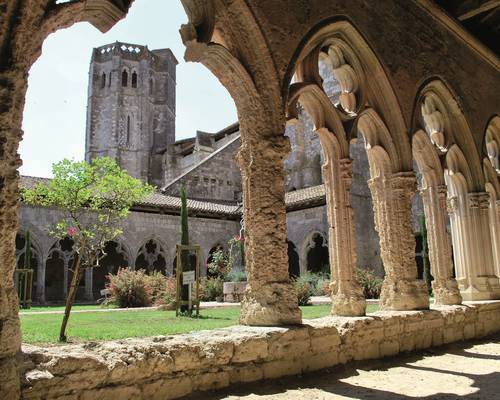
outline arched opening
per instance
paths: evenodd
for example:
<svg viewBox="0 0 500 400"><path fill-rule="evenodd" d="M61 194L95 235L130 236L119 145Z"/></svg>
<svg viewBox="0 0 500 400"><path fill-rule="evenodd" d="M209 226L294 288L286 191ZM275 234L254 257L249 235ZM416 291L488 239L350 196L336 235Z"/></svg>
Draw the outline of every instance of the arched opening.
<svg viewBox="0 0 500 400"><path fill-rule="evenodd" d="M167 275L166 264L166 254L162 246L154 239L149 239L140 249L137 257L135 261L135 269L143 269L150 273L157 271L161 272L162 274Z"/></svg>
<svg viewBox="0 0 500 400"><path fill-rule="evenodd" d="M288 269L290 278L295 278L299 276L300 276L300 269L299 256L296 247L294 243L288 240L287 239L288 257L288 263L289 267Z"/></svg>
<svg viewBox="0 0 500 400"><path fill-rule="evenodd" d="M150 79L149 82L149 95L152 96L154 92L154 86L153 86L154 84L153 79Z"/></svg>
<svg viewBox="0 0 500 400"><path fill-rule="evenodd" d="M73 250L73 240L69 236L56 242L51 248L49 252L49 256L46 262L45 273L45 296L47 302L52 302L59 303L64 301L70 285L73 274L72 270L75 260L75 254ZM79 283L76 295L76 301L82 301L85 297L85 280L83 276Z"/></svg>
<svg viewBox="0 0 500 400"><path fill-rule="evenodd" d="M107 73L103 72L101 78L101 89L104 89L106 86L106 74Z"/></svg>
<svg viewBox="0 0 500 400"><path fill-rule="evenodd" d="M130 116L127 116L126 129L126 140L127 146L130 142L131 134L131 120Z"/></svg>
<svg viewBox="0 0 500 400"><path fill-rule="evenodd" d="M131 80L131 84L132 88L137 88L138 81L138 77L136 72L134 71L132 74Z"/></svg>
<svg viewBox="0 0 500 400"><path fill-rule="evenodd" d="M128 258L120 243L113 241L106 243L104 250L106 255L99 261L99 266L92 268L92 291L94 300L102 297L101 292L106 286L108 282L107 277L108 274L116 274L120 268L128 268L129 266Z"/></svg>
<svg viewBox="0 0 500 400"><path fill-rule="evenodd" d="M125 69L122 73L122 87L127 87L128 85L128 73Z"/></svg>
<svg viewBox="0 0 500 400"><path fill-rule="evenodd" d="M312 237L309 244L306 256L307 266L307 270L314 273L330 273L329 254L327 245L326 241L322 235L316 232Z"/></svg>
<svg viewBox="0 0 500 400"><path fill-rule="evenodd" d="M42 291L38 287L37 277L38 277L40 259L38 251L32 242L33 238L31 238L31 242L30 249L31 255L30 260L26 260L26 238L24 232L17 232L15 241L16 245L16 251L17 269L32 269L32 285L31 283L32 290L31 295L28 297L35 301L41 300L36 297Z"/></svg>

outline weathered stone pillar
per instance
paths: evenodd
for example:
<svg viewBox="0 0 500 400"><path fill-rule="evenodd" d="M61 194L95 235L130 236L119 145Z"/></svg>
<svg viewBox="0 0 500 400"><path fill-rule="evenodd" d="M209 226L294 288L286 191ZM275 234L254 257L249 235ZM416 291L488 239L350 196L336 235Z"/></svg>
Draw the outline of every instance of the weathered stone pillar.
<svg viewBox="0 0 500 400"><path fill-rule="evenodd" d="M332 314L346 316L360 316L365 315L366 301L356 275L356 257L354 220L351 204L350 190L352 182L352 160L347 158L339 160L329 158L323 167L323 174L325 181L327 212L329 227L329 250L332 279Z"/></svg>
<svg viewBox="0 0 500 400"><path fill-rule="evenodd" d="M386 177L382 175L368 181L372 195L375 218L375 225L380 237L381 256L386 274L382 288L380 299L380 307L384 310L404 310L425 309L429 307L429 298L425 282L417 279L417 271L415 259L415 240L412 227L412 218L411 201L416 189L416 179L412 172L403 172Z"/></svg>
<svg viewBox="0 0 500 400"><path fill-rule="evenodd" d="M496 299L500 297L500 290L499 279L495 274L495 269L493 261L492 244L489 223L489 194L485 192L478 192L457 195L448 199L448 208L452 229L452 235L455 252L455 262L457 274L457 280L463 300L467 301Z"/></svg>
<svg viewBox="0 0 500 400"><path fill-rule="evenodd" d="M245 229L245 245L246 267L248 283L242 305L240 320L241 324L266 326L301 323L301 315L296 294L289 280L286 235L286 218L283 162L289 151L289 139L280 133L273 136L252 136L253 129L246 130L245 122L241 122L242 146L238 155L242 176Z"/></svg>
<svg viewBox="0 0 500 400"><path fill-rule="evenodd" d="M430 186L423 189L420 192L423 201L425 217L426 217L427 235L431 272L434 278L432 285L436 305L446 305L461 304L462 299L459 292L457 282L452 276L453 265L451 244L446 229L446 203L447 189L445 185L440 186Z"/></svg>

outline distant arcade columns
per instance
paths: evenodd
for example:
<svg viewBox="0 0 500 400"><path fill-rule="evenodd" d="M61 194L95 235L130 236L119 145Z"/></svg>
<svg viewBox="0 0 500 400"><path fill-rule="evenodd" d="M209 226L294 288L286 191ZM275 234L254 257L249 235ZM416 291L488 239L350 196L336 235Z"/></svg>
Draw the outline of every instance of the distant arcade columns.
<svg viewBox="0 0 500 400"><path fill-rule="evenodd" d="M434 278L432 285L436 305L448 305L461 304L462 300L456 280L452 276L453 267L451 243L446 228L446 222L447 208L446 204L447 190L445 185L423 187L420 192L423 203L426 221L431 273Z"/></svg>
<svg viewBox="0 0 500 400"><path fill-rule="evenodd" d="M448 198L448 209L452 230L453 246L455 250L455 264L457 275L457 280L462 297L466 301L495 299L500 297L500 288L499 279L495 274L495 268L493 258L489 220L490 195L486 192L475 192L459 194Z"/></svg>
<svg viewBox="0 0 500 400"><path fill-rule="evenodd" d="M415 260L415 240L412 228L412 218L411 201L416 189L416 179L413 172L403 172L387 176L378 176L369 180L369 186L372 194L375 219L375 225L380 237L381 256L383 261L386 275L382 287L380 298L380 307L384 310L406 310L427 309L429 305L429 298L425 282L417 279L417 270Z"/></svg>

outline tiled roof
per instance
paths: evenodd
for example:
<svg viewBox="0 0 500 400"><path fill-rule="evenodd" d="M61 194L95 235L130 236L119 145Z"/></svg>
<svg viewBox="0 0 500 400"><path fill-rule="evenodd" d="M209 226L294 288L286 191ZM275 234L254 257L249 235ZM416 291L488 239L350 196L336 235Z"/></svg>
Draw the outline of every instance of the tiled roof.
<svg viewBox="0 0 500 400"><path fill-rule="evenodd" d="M325 196L325 189L324 184L288 192L285 195L285 200L287 208L296 208L299 206L317 202L320 203L324 202Z"/></svg>
<svg viewBox="0 0 500 400"><path fill-rule="evenodd" d="M46 182L50 181L50 178L37 177L31 176L27 176L21 175L20 178L20 187L24 189L28 189L31 188L37 184L42 182Z"/></svg>
<svg viewBox="0 0 500 400"><path fill-rule="evenodd" d="M325 198L325 190L324 185L320 185L288 192L286 192L285 199L287 209L295 209L314 204L324 204ZM241 206L234 204L223 204L207 200L194 200L188 199L188 209L192 212L213 215L234 217L240 215L242 211ZM146 207L165 209L178 212L181 206L181 198L163 194L159 192L155 192L139 203L133 208L140 209ZM37 183L50 181L46 178L27 176L20 176L20 188L31 188Z"/></svg>
<svg viewBox="0 0 500 400"><path fill-rule="evenodd" d="M223 204L207 201L194 200L188 199L187 202L188 209L191 211L211 214L228 215L233 216L240 215L241 211L241 207L237 205ZM181 199L178 197L166 195L156 192L139 203L138 206L148 206L171 209L176 210L180 210L181 206Z"/></svg>

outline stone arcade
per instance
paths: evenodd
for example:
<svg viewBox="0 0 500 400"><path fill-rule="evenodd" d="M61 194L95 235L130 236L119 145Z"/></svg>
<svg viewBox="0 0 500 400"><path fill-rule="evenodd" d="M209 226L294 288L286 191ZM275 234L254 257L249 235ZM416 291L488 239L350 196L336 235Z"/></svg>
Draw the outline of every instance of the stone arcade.
<svg viewBox="0 0 500 400"><path fill-rule="evenodd" d="M175 246L179 239L179 192L182 185L186 185L190 199L191 239L202 246L202 273L206 274L206 264L215 248L226 244L240 230L241 208L241 176L235 159L240 145L239 124L234 124L214 134L198 131L195 138L175 141L175 74L177 61L169 49L150 50L145 46L116 42L93 50L89 73L86 154L87 161L98 156L110 156L133 176L162 189L141 204L136 205L124 228L124 234L115 242L108 244L106 257L98 269L87 270L77 294L77 301L99 300L106 281L105 276L123 267L142 268L148 271L157 270L169 275L173 273ZM287 200L287 235L290 275L298 275L307 270L319 271L328 266L326 201L321 171L322 157L320 142L308 113L302 112L293 123L288 124L285 134L290 138L292 150L285 161ZM34 275L34 303L45 304L61 302L65 300L73 257L71 241L56 242L47 232L60 217L58 210L21 204L19 231L16 244L18 265L23 259L25 231L31 231ZM368 162L362 140L352 148L355 189L351 191L354 213L357 217L356 240L359 266L372 266L381 276L383 272L379 255L378 237L375 231L367 178ZM44 179L35 177L21 176L20 187L29 187ZM335 94L340 91L339 84L330 82ZM415 223L415 231L421 228Z"/></svg>
<svg viewBox="0 0 500 400"><path fill-rule="evenodd" d="M276 326L303 322L289 281L287 248L284 162L291 148L284 134L287 121L295 121L302 109L309 114L322 145L331 271L335 279L332 309L334 316L292 328L242 326L220 330L212 339L196 335L102 343L92 351L81 345L49 350L28 346L21 351L17 299L12 286L18 215L19 158L17 154L28 70L41 51L42 42L49 33L85 19L104 31L126 15L130 0L92 0L61 3L45 0L24 2L11 1L0 5L0 100L0 354L0 386L3 398L63 399L176 398L194 391L314 370L357 359L375 358L485 335L500 330L500 302L494 301L458 305L462 300L498 299L500 269L498 228L500 215L499 148L499 75L498 40L491 39L498 27L497 8L480 11L459 0L460 7L448 6L448 15L439 6L448 2L426 0L373 2L364 0L273 0L182 0L190 21L180 29L186 48L185 60L204 63L229 91L237 106L241 139L238 161L242 174L243 211L245 216L248 286L242 307L241 324ZM370 171L369 185L385 274L380 313L365 317L360 288L354 274L355 256L353 216L349 193L352 173L349 144L359 134L364 140ZM421 190L429 233L431 268L435 278L436 305L434 310L410 311L428 308L429 300L422 282L417 279L411 204L417 186L412 163L416 162L422 177ZM341 88L338 98L331 91L325 69ZM450 215L451 241L446 238L446 212ZM451 271L452 248L456 281ZM470 14L484 16L468 20Z"/></svg>

